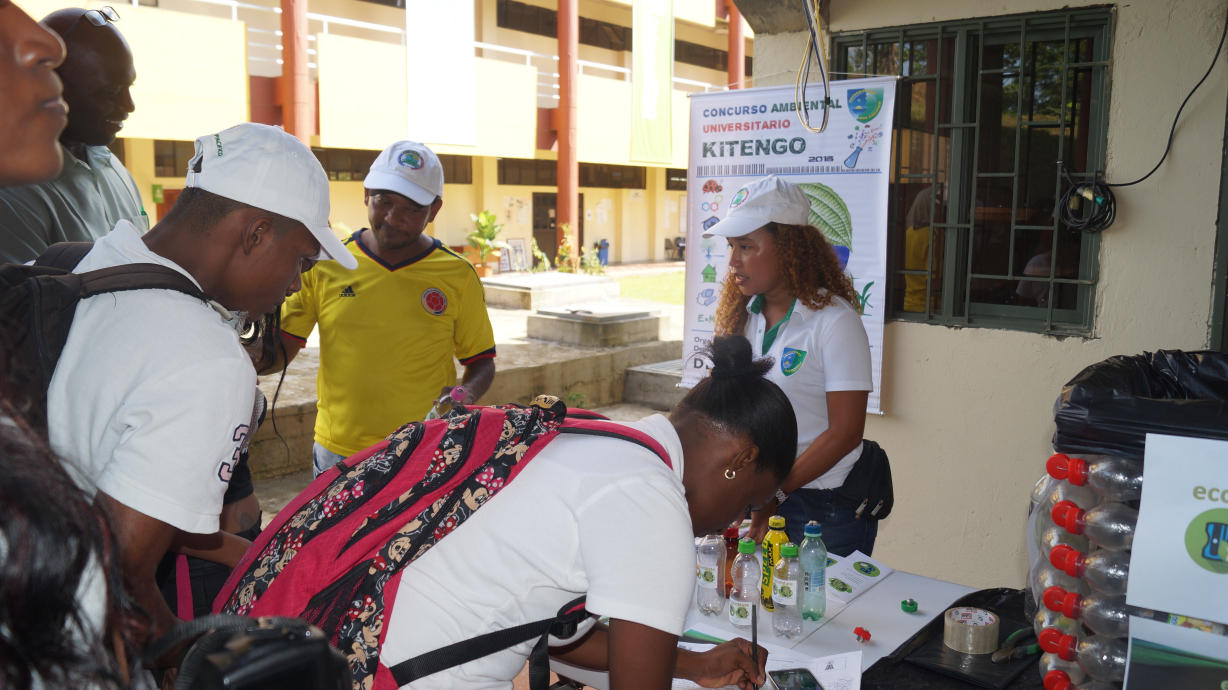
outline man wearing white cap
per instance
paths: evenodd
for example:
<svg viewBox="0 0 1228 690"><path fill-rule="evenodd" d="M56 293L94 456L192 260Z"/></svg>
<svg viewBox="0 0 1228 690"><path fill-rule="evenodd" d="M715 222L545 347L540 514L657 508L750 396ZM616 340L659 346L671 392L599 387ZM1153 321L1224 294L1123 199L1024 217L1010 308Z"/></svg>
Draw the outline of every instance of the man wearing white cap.
<svg viewBox="0 0 1228 690"><path fill-rule="evenodd" d="M798 422L798 456L775 501L753 515L750 537L761 540L773 513L786 518L786 530L794 543L800 543L808 520L821 522L823 540L829 551L845 557L855 551L871 555L882 506L860 506L869 497L849 495L859 484L843 485L859 462L863 471L888 465L879 446L863 438L868 393L873 389L871 354L867 335L858 312L859 300L850 278L842 271L836 253L817 225L841 212L843 203L834 192L810 198L800 187L772 174L744 185L733 196L725 218L708 229L703 237L725 237L730 244L729 267L716 316L716 332L745 335L751 342L754 355L776 360L766 377L781 387L793 406Z"/></svg>
<svg viewBox="0 0 1228 690"><path fill-rule="evenodd" d="M207 554L232 566L250 543L219 530L219 514L233 467L249 430L257 374L239 339L249 320L278 309L287 296L301 288L301 273L318 260L331 259L351 269L355 261L329 229L328 178L310 149L278 127L244 124L196 140L185 189L170 212L144 238L132 223L122 219L73 269L78 273L128 264L156 264L178 270L211 299L206 301L172 290L149 289L110 293L80 301L47 393L50 444L111 519L129 592L154 619L154 633L177 623L155 584L154 568L169 548L193 555Z"/></svg>
<svg viewBox="0 0 1228 690"><path fill-rule="evenodd" d="M320 332L320 366L317 379L318 403L313 458L316 475L342 459L378 442L404 423L424 419L435 401L457 386L454 356L464 367L464 404L474 403L490 386L495 374L495 343L481 284L471 264L423 231L441 209L444 177L438 157L422 143L401 140L386 149L377 157L364 181L370 226L345 239L345 250L358 267L353 273L322 264L304 278L303 289L284 304L281 325L288 356L293 358L317 324Z"/></svg>

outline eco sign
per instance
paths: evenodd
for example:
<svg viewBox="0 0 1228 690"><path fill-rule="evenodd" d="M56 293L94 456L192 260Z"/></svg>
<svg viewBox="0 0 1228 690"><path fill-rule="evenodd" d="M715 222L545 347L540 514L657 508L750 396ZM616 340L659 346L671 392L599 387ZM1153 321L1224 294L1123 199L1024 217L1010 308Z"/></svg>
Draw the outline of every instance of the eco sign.
<svg viewBox="0 0 1228 690"><path fill-rule="evenodd" d="M688 216L699 221L688 226L683 387L691 387L707 374L710 364L703 353L713 337L721 294L712 285L723 285L728 272L728 239L701 236L730 212L746 203L746 184L770 174L797 185L810 201L807 223L820 231L834 250L841 269L852 279L858 300L851 306L859 310L870 342L874 391L869 395L868 410L879 414L885 298L888 190L896 83L892 77L840 81L841 91L824 100L821 85L809 86L818 99L807 103L813 115L830 102L828 127L821 135L804 130L793 113L793 86L734 90L691 95L688 188L701 192L687 196ZM786 377L805 367L806 352L789 349L777 364Z"/></svg>

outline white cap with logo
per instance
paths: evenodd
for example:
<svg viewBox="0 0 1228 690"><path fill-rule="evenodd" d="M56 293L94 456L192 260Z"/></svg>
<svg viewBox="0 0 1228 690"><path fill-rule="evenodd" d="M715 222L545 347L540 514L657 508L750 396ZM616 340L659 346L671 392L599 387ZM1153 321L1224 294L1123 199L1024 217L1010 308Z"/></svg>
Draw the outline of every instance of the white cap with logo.
<svg viewBox="0 0 1228 690"><path fill-rule="evenodd" d="M386 190L402 195L423 206L432 204L436 198L442 196L444 181L442 166L436 154L424 144L411 141L399 141L383 150L372 165L364 181L364 187L368 190Z"/></svg>
<svg viewBox="0 0 1228 690"><path fill-rule="evenodd" d="M713 236L742 237L772 222L790 225L808 225L811 206L809 199L799 187L774 175L769 175L743 186L734 194L725 218L708 229L702 236L708 238Z"/></svg>
<svg viewBox="0 0 1228 690"><path fill-rule="evenodd" d="M200 137L195 142L195 154L189 163L185 186L201 189L225 198L302 222L322 246L317 260L333 259L351 271L357 267L356 259L335 235L329 225L330 207L328 177L312 151L302 142L279 127L245 122L215 134Z"/></svg>

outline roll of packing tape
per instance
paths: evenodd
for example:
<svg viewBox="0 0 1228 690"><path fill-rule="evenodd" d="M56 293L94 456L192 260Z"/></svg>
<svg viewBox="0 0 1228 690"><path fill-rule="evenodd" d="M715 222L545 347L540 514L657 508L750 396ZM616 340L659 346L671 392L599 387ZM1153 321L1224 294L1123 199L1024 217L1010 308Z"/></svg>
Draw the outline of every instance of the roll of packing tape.
<svg viewBox="0 0 1228 690"><path fill-rule="evenodd" d="M987 654L998 650L999 632L999 617L990 612L972 607L956 607L947 610L944 616L944 632L943 641L945 646L958 652L969 654Z"/></svg>

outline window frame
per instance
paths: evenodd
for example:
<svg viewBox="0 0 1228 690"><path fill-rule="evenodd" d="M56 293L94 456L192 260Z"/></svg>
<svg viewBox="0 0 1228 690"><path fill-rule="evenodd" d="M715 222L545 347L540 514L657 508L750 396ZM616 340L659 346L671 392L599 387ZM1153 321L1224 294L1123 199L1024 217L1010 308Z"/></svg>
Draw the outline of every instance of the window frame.
<svg viewBox="0 0 1228 690"><path fill-rule="evenodd" d="M877 70L868 57L870 45L896 45L895 74L903 83L928 82L934 90L934 124L930 172L919 174L901 174L900 128L893 129L892 184L915 180L938 186L941 130L949 130L948 186L950 197L943 223L932 222L926 270L895 269L901 243L888 235L888 319L951 326L1009 329L1059 335L1092 335L1094 325L1096 285L1099 277L1099 233L1083 233L1081 240L1078 278L1057 278L1057 261L1051 261L1047 306L994 305L971 300L974 279L1023 280L1025 276L1013 275L1016 230L1052 230L1055 256L1060 232L1056 217L1050 227L1018 224L1019 182L1030 173L1020 170L1020 150L1024 119L1016 116L1014 172L980 172L981 97L986 75L1022 72L1020 68L984 69L984 39L997 43L1013 29L1021 49L1031 42L1063 40L1058 159L1064 160L1068 117L1070 70L1089 70L1092 79L1086 173L1067 172L1073 180L1088 179L1103 173L1106 157L1114 15L1109 7L1097 7L834 33L830 42L834 74L847 78L869 76ZM993 177L1013 179L1007 276L971 273L978 183ZM910 274L926 276L925 312L903 311L894 301L900 281ZM933 40L936 50L933 73L906 75L905 44ZM1057 284L1077 284L1076 309L1054 309ZM1092 61L1070 62L1071 39L1093 38ZM954 37L950 76L952 84L949 104L943 102L944 42ZM852 72L845 49L861 47L862 72ZM888 227L895 229L901 212L892 200L888 210ZM933 290L936 277L941 279L941 304L935 312ZM1056 167L1055 204L1065 186ZM895 123L900 121L901 108L911 106L897 97ZM1017 108L1022 106L1024 89L1017 88ZM935 246L942 246L942 257L936 255ZM941 230L943 242L934 243Z"/></svg>

